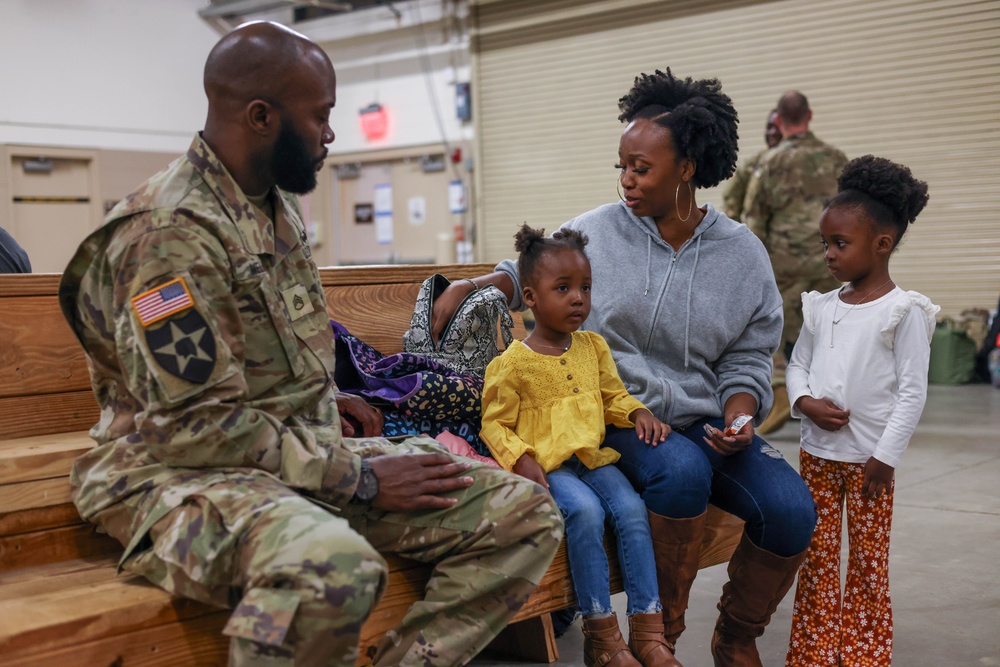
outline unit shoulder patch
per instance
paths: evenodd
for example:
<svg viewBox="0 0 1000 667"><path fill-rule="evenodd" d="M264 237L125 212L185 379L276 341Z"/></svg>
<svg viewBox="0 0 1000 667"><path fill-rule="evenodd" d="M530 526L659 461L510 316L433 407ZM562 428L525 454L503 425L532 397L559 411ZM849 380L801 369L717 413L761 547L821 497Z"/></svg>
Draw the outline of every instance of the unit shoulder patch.
<svg viewBox="0 0 1000 667"><path fill-rule="evenodd" d="M194 384L203 384L209 380L216 363L217 350L215 338L209 325L198 310L192 309L181 316L172 318L156 329L145 329L146 342L154 360L162 369L175 376Z"/></svg>

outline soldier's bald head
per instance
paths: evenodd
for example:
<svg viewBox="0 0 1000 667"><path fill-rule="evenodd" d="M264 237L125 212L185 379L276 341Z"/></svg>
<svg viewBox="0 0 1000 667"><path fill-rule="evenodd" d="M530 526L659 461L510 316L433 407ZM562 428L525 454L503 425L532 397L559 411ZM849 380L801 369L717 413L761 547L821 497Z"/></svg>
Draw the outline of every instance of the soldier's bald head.
<svg viewBox="0 0 1000 667"><path fill-rule="evenodd" d="M204 83L209 102L207 120L201 136L244 191L256 196L274 185L294 193L309 192L316 184L316 174L327 154L326 145L335 140L328 116L336 102L336 76L330 60L320 47L302 35L276 23L254 22L242 25L223 37L210 52L205 66Z"/></svg>
<svg viewBox="0 0 1000 667"><path fill-rule="evenodd" d="M241 25L223 37L210 52L204 69L204 87L209 100L209 109L226 114L236 112L256 98L274 104L279 104L294 92L295 73L305 66L333 69L329 59L319 46L304 36L284 26L271 22L258 21Z"/></svg>
<svg viewBox="0 0 1000 667"><path fill-rule="evenodd" d="M782 95L777 104L777 113L783 122L790 125L801 125L809 120L810 109L806 96L797 91L791 91Z"/></svg>

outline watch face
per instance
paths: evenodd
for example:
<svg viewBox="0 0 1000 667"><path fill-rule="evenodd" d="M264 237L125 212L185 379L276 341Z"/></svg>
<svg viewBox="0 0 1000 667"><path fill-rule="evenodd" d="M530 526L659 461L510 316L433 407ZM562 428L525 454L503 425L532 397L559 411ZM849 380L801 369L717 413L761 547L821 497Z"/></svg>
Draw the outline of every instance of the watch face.
<svg viewBox="0 0 1000 667"><path fill-rule="evenodd" d="M356 489L355 496L360 502L371 502L377 494L379 486L377 477L372 469L366 465L363 465L360 473L358 485Z"/></svg>

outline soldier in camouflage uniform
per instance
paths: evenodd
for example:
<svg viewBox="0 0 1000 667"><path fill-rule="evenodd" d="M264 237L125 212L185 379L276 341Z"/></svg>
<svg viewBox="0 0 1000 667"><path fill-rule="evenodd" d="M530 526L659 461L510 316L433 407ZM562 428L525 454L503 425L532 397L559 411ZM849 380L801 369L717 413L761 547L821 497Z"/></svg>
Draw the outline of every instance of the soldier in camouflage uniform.
<svg viewBox="0 0 1000 667"><path fill-rule="evenodd" d="M733 220L742 221L746 193L750 182L763 158L769 150L778 145L782 138L781 132L777 126L777 108L769 113L766 124L765 135L766 149L750 157L745 163L738 167L728 184L723 196L723 202L726 214Z"/></svg>
<svg viewBox="0 0 1000 667"><path fill-rule="evenodd" d="M233 665L355 665L361 627L387 585L387 566L380 551L437 564L424 597L380 643L374 665L464 665L503 628L541 579L562 537L562 518L547 492L524 478L444 454L430 438L416 437L397 445L376 437L345 438L334 383L334 343L320 278L311 257L295 193L311 191L333 135L327 120L335 99L335 75L326 54L306 38L276 24L254 22L223 37L209 56L205 72L209 118L186 154L119 203L103 227L85 240L67 267L59 290L62 309L87 353L101 419L91 432L98 445L73 465L73 499L81 514L127 546L120 565L179 596L235 609L225 629ZM368 404L340 399L340 406L361 420Z"/></svg>
<svg viewBox="0 0 1000 667"><path fill-rule="evenodd" d="M847 161L844 153L818 139L809 129L812 114L805 96L795 90L783 95L777 105L777 126L784 137L777 147L767 152L760 162L747 190L743 220L763 241L770 257L776 281L783 300L784 323L782 344L775 359L775 405L770 416L756 431L763 434L776 430L788 419L790 410L784 384L784 369L802 324L801 293L813 290L825 292L840 286L826 267L819 240L818 221L825 202L837 192L837 179Z"/></svg>

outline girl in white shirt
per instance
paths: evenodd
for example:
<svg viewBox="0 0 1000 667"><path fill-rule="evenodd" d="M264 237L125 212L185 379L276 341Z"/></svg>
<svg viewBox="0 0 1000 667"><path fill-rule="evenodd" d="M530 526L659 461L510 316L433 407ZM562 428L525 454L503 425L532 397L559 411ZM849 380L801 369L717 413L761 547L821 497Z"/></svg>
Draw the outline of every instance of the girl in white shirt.
<svg viewBox="0 0 1000 667"><path fill-rule="evenodd" d="M787 369L787 384L793 415L801 418L800 471L817 504L819 520L798 579L786 667L832 665L851 666L891 664L892 618L888 581L888 552L893 502L894 470L919 420L926 396L930 341L938 308L923 295L896 287L889 274L889 258L906 230L928 201L927 184L914 178L907 167L869 155L848 162L838 181L838 193L827 205L820 219L820 234L831 275L847 284L834 292L802 294L804 323ZM841 522L846 500L850 546L846 585L841 596L840 578Z"/></svg>

